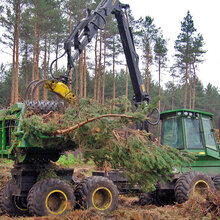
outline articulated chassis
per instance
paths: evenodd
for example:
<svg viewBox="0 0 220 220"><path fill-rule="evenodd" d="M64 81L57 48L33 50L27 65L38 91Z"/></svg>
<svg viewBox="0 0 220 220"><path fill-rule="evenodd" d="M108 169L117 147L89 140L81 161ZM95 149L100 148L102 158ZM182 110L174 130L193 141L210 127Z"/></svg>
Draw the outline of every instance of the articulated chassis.
<svg viewBox="0 0 220 220"><path fill-rule="evenodd" d="M74 177L74 169L55 169L51 168L51 163L41 164L35 164L21 163L23 164L18 164L11 170L12 180L12 187L13 195L21 197L27 197L28 194L33 185L43 178L51 178L51 173L58 178L62 179L68 182L73 185L78 185L79 181L75 175ZM93 172L91 176L99 176L104 177L109 179L116 185L118 190L120 194L137 193L141 193L139 188L131 185L128 181L126 177L124 172L119 170L114 170L107 173L99 171Z"/></svg>

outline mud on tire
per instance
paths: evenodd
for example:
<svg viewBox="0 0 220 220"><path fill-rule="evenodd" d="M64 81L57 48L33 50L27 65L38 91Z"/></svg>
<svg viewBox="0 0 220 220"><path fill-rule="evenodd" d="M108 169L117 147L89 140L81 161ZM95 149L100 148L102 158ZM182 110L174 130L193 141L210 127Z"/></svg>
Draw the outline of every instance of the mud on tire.
<svg viewBox="0 0 220 220"><path fill-rule="evenodd" d="M190 196L197 194L195 193L203 194L209 189L214 189L214 185L212 179L206 174L202 172L196 171L192 171L194 172L187 172L182 175L177 181L174 188L176 201L179 203L182 203L188 200Z"/></svg>
<svg viewBox="0 0 220 220"><path fill-rule="evenodd" d="M101 211L107 213L117 209L118 205L118 190L117 188L112 181L107 178L99 176L93 176L86 179L77 185L75 191L76 200L76 204L82 208L88 209L88 208L92 207L99 211Z"/></svg>
<svg viewBox="0 0 220 220"><path fill-rule="evenodd" d="M25 197L21 197L12 195L12 179L5 184L1 190L0 197L0 207L3 213L5 213L11 216L24 216L28 214L27 201Z"/></svg>
<svg viewBox="0 0 220 220"><path fill-rule="evenodd" d="M32 187L28 195L28 208L31 215L43 216L50 215L59 215L63 214L67 211L73 209L75 204L75 199L74 192L71 186L67 183L59 179L53 178L49 178L51 179L45 179L38 182Z"/></svg>

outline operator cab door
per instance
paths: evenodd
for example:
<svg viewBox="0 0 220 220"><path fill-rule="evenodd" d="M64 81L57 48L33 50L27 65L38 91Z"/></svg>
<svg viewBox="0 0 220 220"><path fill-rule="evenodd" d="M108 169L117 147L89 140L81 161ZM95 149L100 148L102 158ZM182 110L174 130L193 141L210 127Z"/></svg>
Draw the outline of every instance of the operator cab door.
<svg viewBox="0 0 220 220"><path fill-rule="evenodd" d="M204 149L203 140L202 142L202 137L201 126L199 118L195 117L184 117L185 131L186 144L186 148L190 150L195 150Z"/></svg>
<svg viewBox="0 0 220 220"><path fill-rule="evenodd" d="M182 122L181 117L177 116L172 116L174 117L168 117L163 119L162 121L162 125L161 144L163 145L167 145L175 148L180 150L183 149L184 149L183 137L182 130Z"/></svg>
<svg viewBox="0 0 220 220"><path fill-rule="evenodd" d="M210 118L206 117L202 117L202 123L203 129L204 141L207 152L207 154L210 154L210 156L215 156L212 154L218 152L218 149L217 144L215 139L215 135L212 123Z"/></svg>

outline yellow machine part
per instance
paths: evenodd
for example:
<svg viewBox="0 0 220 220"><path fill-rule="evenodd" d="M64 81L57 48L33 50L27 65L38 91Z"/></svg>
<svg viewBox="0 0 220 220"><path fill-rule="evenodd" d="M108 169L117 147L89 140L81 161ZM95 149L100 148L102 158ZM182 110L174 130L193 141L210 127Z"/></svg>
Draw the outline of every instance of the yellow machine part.
<svg viewBox="0 0 220 220"><path fill-rule="evenodd" d="M53 92L62 97L63 99L68 101L69 103L74 104L77 100L76 95L70 92L69 88L68 87L68 86L61 82L56 82L55 80L49 81L48 79L45 84L45 88L49 91Z"/></svg>

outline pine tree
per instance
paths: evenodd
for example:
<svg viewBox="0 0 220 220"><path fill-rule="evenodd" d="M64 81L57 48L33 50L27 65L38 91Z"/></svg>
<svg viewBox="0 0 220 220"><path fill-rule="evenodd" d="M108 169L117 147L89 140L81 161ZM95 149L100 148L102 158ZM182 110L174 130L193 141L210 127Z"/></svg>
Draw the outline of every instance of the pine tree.
<svg viewBox="0 0 220 220"><path fill-rule="evenodd" d="M159 81L158 79L159 85L159 99L161 96L161 69L165 67L166 66L167 56L167 50L168 52L166 45L167 43L165 39L164 39L162 34L159 34L161 35L157 37L155 41L154 49L155 57L154 57L156 62L157 62L158 67ZM159 101L159 112L160 110L160 99Z"/></svg>
<svg viewBox="0 0 220 220"><path fill-rule="evenodd" d="M202 60L203 55L207 52L203 49L204 45L204 41L203 36L199 33L195 38L194 36L193 43L193 53L192 64L191 62L193 69L193 79L194 83L193 90L192 107L192 109L195 109L196 95L196 68L198 64L203 62L203 58Z"/></svg>
<svg viewBox="0 0 220 220"><path fill-rule="evenodd" d="M154 23L154 19L149 16L144 17L146 18L141 18L138 20L139 30L140 28L139 34L141 37L141 45L144 55L143 54L145 64L146 66L145 72L145 76L147 92L149 95L150 79L150 65L151 65L153 60L152 57L152 44L154 43L157 36L158 30L155 25Z"/></svg>
<svg viewBox="0 0 220 220"><path fill-rule="evenodd" d="M192 51L193 45L193 37L196 30L194 26L194 21L193 23L192 17L189 11L188 10L186 18L185 16L183 22L181 22L181 32L178 36L176 41L175 42L175 48L177 52L175 55L176 59L176 63L177 67L181 70L185 69L185 74L184 78L185 82L185 91L184 108L187 108L187 92L188 78L189 66L192 61L193 49Z"/></svg>

